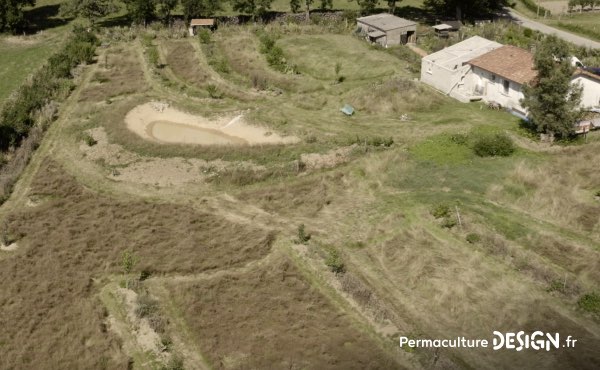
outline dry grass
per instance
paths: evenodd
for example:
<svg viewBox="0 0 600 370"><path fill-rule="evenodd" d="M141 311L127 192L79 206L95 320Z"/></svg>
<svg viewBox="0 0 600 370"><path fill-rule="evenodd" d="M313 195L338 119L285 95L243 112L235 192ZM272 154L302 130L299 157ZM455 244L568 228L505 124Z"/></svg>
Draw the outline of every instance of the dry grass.
<svg viewBox="0 0 600 370"><path fill-rule="evenodd" d="M354 327L350 318L342 314L321 294L313 288L287 259L281 258L262 270L254 270L246 273L215 277L209 280L186 283L166 284L167 289L171 292L170 296L181 309L183 316L195 339L214 367L218 369L263 369L270 368L303 369L307 368L330 369L386 369L399 368L398 364L372 341L366 334Z"/></svg>
<svg viewBox="0 0 600 370"><path fill-rule="evenodd" d="M121 44L106 50L102 57L99 58L98 63L100 68L93 77L90 85L85 88L82 92L79 99L81 101L93 101L97 102L123 95L138 93L142 93L148 89L143 70L135 48L130 45Z"/></svg>
<svg viewBox="0 0 600 370"><path fill-rule="evenodd" d="M426 87L407 78L396 78L371 86L367 89L360 89L351 93L349 97L349 101L356 109L374 114L397 114L411 112L419 112L431 110L446 102L440 94L431 94Z"/></svg>
<svg viewBox="0 0 600 370"><path fill-rule="evenodd" d="M303 77L279 73L271 69L267 63L264 55L260 53L259 41L250 29L227 29L224 33L219 33L215 35L215 42L219 48L221 53L225 56L232 70L240 76L249 84L253 87L258 89L273 88L296 92L304 92L323 89L320 83L304 76ZM236 47L226 47L223 45L236 45Z"/></svg>
<svg viewBox="0 0 600 370"><path fill-rule="evenodd" d="M331 180L338 182L340 178L334 175L300 180L292 183L270 186L262 186L257 189L250 189L242 191L238 196L240 200L249 201L270 212L274 212L285 215L300 215L308 217L314 216L324 207L330 203L332 187Z"/></svg>
<svg viewBox="0 0 600 370"><path fill-rule="evenodd" d="M0 294L0 342L3 354L0 358L0 368L36 367L41 364L48 368L126 368L127 360L114 337L107 331L104 321L105 313L96 297L97 289L95 282L107 274L120 273L121 252L131 249L140 261L132 272L137 273L143 270L166 274L200 272L242 265L251 260L264 256L270 251L273 235L261 230L234 224L214 216L199 213L187 207L134 201L121 201L98 195L81 187L54 163L48 162L42 168L32 185L31 195L47 201L37 207L23 210L8 219L9 237L19 240L20 250L15 255L0 260L0 279L4 282Z"/></svg>
<svg viewBox="0 0 600 370"><path fill-rule="evenodd" d="M597 154L600 147L600 143L590 143L584 146L567 147L557 152L550 154L551 158L541 164L534 164L524 161L518 164L502 187L494 187L490 192L491 198L513 201L516 207L541 219L547 220L561 226L584 232L589 235L600 236L600 202L594 199L594 194L600 187L600 174L594 165L598 159Z"/></svg>
<svg viewBox="0 0 600 370"><path fill-rule="evenodd" d="M200 63L196 55L195 50L188 40L169 40L166 42L162 43L166 51L166 60L167 64L179 78L187 82L200 88L206 88L207 83L209 83L211 79L210 74L200 68Z"/></svg>

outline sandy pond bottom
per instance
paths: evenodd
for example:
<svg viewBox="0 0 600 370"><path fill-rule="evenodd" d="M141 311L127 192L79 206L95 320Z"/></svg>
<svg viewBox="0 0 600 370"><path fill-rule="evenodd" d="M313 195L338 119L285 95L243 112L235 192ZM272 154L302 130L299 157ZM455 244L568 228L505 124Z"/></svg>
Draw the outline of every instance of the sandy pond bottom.
<svg viewBox="0 0 600 370"><path fill-rule="evenodd" d="M166 143L176 143L206 145L249 145L272 144L290 144L298 142L297 137L287 136L281 136L262 127L250 125L243 120L243 116L239 115L234 117L223 117L213 120L183 112L171 107L154 103L146 103L135 108L126 115L125 121L128 128L143 138L152 141Z"/></svg>

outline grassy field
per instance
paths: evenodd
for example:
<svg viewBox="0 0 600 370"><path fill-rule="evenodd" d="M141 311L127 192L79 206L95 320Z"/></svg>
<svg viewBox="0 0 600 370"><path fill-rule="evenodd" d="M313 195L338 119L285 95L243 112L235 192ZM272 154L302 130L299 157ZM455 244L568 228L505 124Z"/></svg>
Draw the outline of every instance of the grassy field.
<svg viewBox="0 0 600 370"><path fill-rule="evenodd" d="M8 201L0 209L0 236L7 249L0 250L0 271L6 288L0 293L1 368L31 367L41 363L54 368L293 368L511 368L527 366L545 368L597 368L600 364L600 307L594 302L600 282L600 178L593 164L599 160L600 135L591 133L586 143L548 146L531 139L513 116L478 103L461 104L415 81L415 64L402 49L375 49L352 35L352 24L326 28L318 25L267 25L266 30L280 49L289 72L281 72L270 65L255 25L221 27L206 44L195 38L175 39L153 29L135 40L113 37L109 46L98 49L97 63L84 67L79 85L66 103ZM149 141L128 128L127 116L135 107L148 102L159 102L208 120L234 116L272 133L297 137L297 143L250 146L205 146ZM538 330L576 337L579 347L548 352L477 349L400 349L397 338L491 338L492 331ZM508 135L516 145L513 153L505 157L479 157L473 149L479 139L496 134ZM339 111L344 104L352 104L357 112L349 118Z"/></svg>
<svg viewBox="0 0 600 370"><path fill-rule="evenodd" d="M19 37L7 35L0 35L0 79L2 83L0 87L0 106L9 95L24 82L29 75L43 64L46 60L60 45L61 37L66 29L61 22L57 21L55 9L60 2L55 0L36 1L36 6L32 8L26 8L27 16L32 19L33 31L38 30L43 32L23 37Z"/></svg>
<svg viewBox="0 0 600 370"><path fill-rule="evenodd" d="M31 73L41 66L57 47L60 42L60 38L55 36L31 36L24 39L11 36L2 36L0 39L0 78L3 82L0 88L0 105L16 89L22 84Z"/></svg>

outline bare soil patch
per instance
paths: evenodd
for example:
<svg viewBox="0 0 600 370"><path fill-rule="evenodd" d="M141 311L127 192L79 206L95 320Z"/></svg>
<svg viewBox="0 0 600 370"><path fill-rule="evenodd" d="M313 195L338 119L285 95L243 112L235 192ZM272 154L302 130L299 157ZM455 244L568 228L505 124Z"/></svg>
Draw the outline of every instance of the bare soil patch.
<svg viewBox="0 0 600 370"><path fill-rule="evenodd" d="M53 162L43 164L32 185L31 195L48 197L47 201L34 208L25 208L8 218L8 230L20 247L18 252L0 260L0 280L4 283L0 293L0 340L1 346L0 369L38 367L42 364L46 368L95 368L126 369L128 361L114 335L106 327L106 313L97 297L98 289L95 283L107 274L117 274L121 272L120 264L122 251L130 250L139 258L132 273L137 274L143 269L155 274L186 273L207 271L243 265L268 254L274 237L271 233L245 225L239 225L212 215L200 213L188 207L169 204L156 204L140 201L122 201L99 195L83 188Z"/></svg>
<svg viewBox="0 0 600 370"><path fill-rule="evenodd" d="M240 115L223 117L213 120L183 112L169 106L157 108L155 103L148 103L136 107L126 115L125 120L126 124L129 129L145 139L157 142L166 143L213 145L247 145L270 144L291 144L299 141L296 137L283 137L264 128L247 124Z"/></svg>
<svg viewBox="0 0 600 370"><path fill-rule="evenodd" d="M214 367L220 369L260 369L273 368L300 369L304 368L323 369L390 369L401 367L366 334L354 326L350 318L340 312L319 292L308 283L297 269L284 257L266 269L217 277L209 280L183 283L165 283L170 296L182 309L182 313L197 342Z"/></svg>

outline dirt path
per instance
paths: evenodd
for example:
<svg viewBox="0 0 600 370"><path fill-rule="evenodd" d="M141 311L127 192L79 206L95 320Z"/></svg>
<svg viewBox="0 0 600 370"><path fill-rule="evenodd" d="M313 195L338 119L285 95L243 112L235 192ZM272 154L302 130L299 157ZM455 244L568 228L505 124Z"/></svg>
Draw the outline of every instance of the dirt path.
<svg viewBox="0 0 600 370"><path fill-rule="evenodd" d="M428 54L426 51L416 46L416 44L409 43L405 45L417 54L422 57L426 57Z"/></svg>

